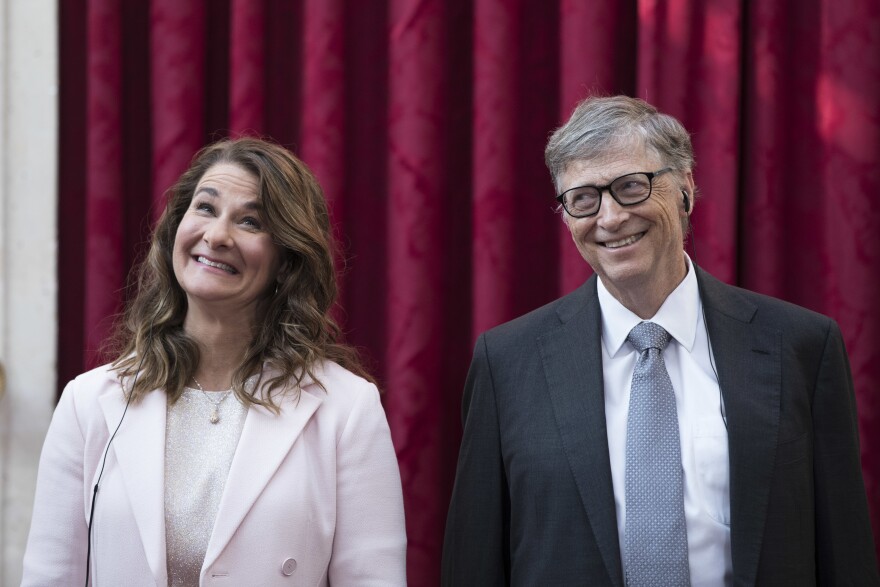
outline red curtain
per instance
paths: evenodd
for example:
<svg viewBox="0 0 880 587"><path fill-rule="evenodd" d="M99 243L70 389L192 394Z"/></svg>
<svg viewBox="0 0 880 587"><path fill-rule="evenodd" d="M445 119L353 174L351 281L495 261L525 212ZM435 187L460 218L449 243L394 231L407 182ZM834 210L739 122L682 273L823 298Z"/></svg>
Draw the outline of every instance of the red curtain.
<svg viewBox="0 0 880 587"><path fill-rule="evenodd" d="M880 6L873 0L595 0L361 0L63 0L61 7L60 331L59 378L62 383L91 364L125 295L126 276L162 206L162 195L202 144L222 136L250 133L273 137L305 158L323 182L345 255L341 317L350 342L363 348L385 391L385 404L401 466L407 511L410 584L437 584L442 534L460 435L459 409L461 390L475 334L571 291L589 274L553 211L553 190L542 160L547 134L566 119L576 101L593 91L641 96L681 120L694 135L700 195L694 217L697 261L717 277L815 309L839 320L849 349L859 402L864 472L876 532L880 532L880 333L880 212L876 203L880 179Z"/></svg>

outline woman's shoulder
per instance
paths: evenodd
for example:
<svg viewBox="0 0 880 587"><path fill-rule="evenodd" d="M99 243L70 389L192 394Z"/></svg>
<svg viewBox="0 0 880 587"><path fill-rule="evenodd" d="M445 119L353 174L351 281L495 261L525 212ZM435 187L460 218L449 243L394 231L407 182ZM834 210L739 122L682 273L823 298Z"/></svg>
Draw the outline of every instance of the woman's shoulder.
<svg viewBox="0 0 880 587"><path fill-rule="evenodd" d="M315 366L312 371L313 376L304 381L301 387L302 391L319 397L324 404L346 406L365 402L370 403L379 403L379 392L375 384L332 361L325 361Z"/></svg>
<svg viewBox="0 0 880 587"><path fill-rule="evenodd" d="M122 387L116 372L114 372L109 364L94 368L79 375L66 384L56 409L56 414L63 413L74 415L79 421L90 420L94 417L100 417L101 412L100 405L101 398L110 394L118 394L122 396Z"/></svg>
<svg viewBox="0 0 880 587"><path fill-rule="evenodd" d="M363 392L377 389L374 384L359 375L332 361L323 361L313 370L316 379L322 383L329 391L330 387L358 392Z"/></svg>
<svg viewBox="0 0 880 587"><path fill-rule="evenodd" d="M95 392L110 386L120 387L120 380L117 373L112 369L112 365L108 363L94 368L79 375L69 382L65 388L65 392L69 389L76 390L75 393L86 393Z"/></svg>
<svg viewBox="0 0 880 587"><path fill-rule="evenodd" d="M122 394L122 387L118 374L112 368L110 364L106 364L85 372L77 376L66 385L62 394L61 401L71 401L80 406L84 404L92 404L97 402L100 397L109 393L117 393Z"/></svg>

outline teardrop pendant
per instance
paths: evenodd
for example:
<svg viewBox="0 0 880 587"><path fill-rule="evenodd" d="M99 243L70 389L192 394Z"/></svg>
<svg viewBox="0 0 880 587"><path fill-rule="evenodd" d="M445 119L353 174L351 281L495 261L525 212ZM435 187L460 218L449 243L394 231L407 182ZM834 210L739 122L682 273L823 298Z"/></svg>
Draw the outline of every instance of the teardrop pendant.
<svg viewBox="0 0 880 587"><path fill-rule="evenodd" d="M201 384L193 376L193 380L201 393L205 398L207 400L213 404L213 410L209 418L210 423L217 424L220 419L219 410L220 406L227 397L232 393L231 389L224 392L223 393L219 400L215 401L205 392Z"/></svg>

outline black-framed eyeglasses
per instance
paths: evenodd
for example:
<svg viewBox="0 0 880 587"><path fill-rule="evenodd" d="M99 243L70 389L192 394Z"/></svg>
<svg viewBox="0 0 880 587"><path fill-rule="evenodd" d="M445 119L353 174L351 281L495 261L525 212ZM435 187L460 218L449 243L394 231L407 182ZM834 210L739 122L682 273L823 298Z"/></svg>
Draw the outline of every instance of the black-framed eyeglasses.
<svg viewBox="0 0 880 587"><path fill-rule="evenodd" d="M582 218L592 216L598 213L601 205L602 194L607 190L613 199L621 206L633 206L646 200L651 196L653 179L673 169L672 167L667 167L654 172L639 172L627 174L615 179L609 184L603 186L589 185L574 187L560 194L556 198L570 216L577 218Z"/></svg>

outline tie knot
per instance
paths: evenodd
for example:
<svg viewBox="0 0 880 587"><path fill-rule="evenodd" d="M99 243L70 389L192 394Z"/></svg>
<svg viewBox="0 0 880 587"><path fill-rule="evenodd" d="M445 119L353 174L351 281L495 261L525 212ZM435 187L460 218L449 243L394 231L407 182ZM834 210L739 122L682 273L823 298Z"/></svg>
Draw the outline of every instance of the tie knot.
<svg viewBox="0 0 880 587"><path fill-rule="evenodd" d="M663 328L657 324L652 322L641 322L632 329L628 335L627 339L640 353L649 348L655 348L660 351L664 350L670 339L669 333Z"/></svg>

